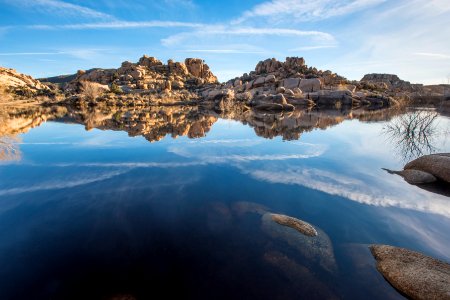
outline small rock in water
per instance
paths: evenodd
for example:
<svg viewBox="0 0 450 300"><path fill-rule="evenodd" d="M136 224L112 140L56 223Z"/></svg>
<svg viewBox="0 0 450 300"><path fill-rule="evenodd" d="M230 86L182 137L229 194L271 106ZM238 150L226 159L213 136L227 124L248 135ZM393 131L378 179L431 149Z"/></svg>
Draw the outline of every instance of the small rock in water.
<svg viewBox="0 0 450 300"><path fill-rule="evenodd" d="M370 249L377 262L377 269L386 279L391 285L411 299L450 299L450 264L441 261L414 251L387 245L371 245Z"/></svg>
<svg viewBox="0 0 450 300"><path fill-rule="evenodd" d="M317 236L317 232L314 228L313 226L308 223L295 218L284 215L278 214L272 214L272 220L281 225L290 227L296 230L305 235L313 237L313 236Z"/></svg>
<svg viewBox="0 0 450 300"><path fill-rule="evenodd" d="M262 223L260 228L271 237L285 242L294 249L311 262L316 263L326 270L332 273L337 270L337 265L335 260L333 247L328 235L319 228L314 228L317 232L317 236L307 236L299 233L296 229L286 226L280 226L272 220L273 213L265 213L261 219Z"/></svg>

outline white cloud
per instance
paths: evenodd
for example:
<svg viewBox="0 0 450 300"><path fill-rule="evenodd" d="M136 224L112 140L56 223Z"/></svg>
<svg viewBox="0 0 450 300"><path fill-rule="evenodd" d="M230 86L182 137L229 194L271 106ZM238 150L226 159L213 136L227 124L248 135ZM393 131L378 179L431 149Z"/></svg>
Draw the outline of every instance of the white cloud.
<svg viewBox="0 0 450 300"><path fill-rule="evenodd" d="M142 21L138 22L124 21L112 21L110 22L84 23L64 25L32 25L27 27L31 29L42 30L67 29L77 30L100 29L124 29L147 28L166 28L179 27L198 28L204 26L203 24L197 23L182 22L168 21Z"/></svg>
<svg viewBox="0 0 450 300"><path fill-rule="evenodd" d="M384 2L386 0L356 0L352 1L344 0L340 0L336 1L332 0L320 0L316 1L302 0L272 0L255 6L255 7L248 11L244 12L241 17L234 21L234 23L240 23L252 18L259 17L269 17L273 19L282 19L289 18L289 22L301 22L326 19L331 17L349 14Z"/></svg>
<svg viewBox="0 0 450 300"><path fill-rule="evenodd" d="M450 218L450 205L445 197L433 196L431 198L429 193L417 188L416 197L409 197L405 198L401 196L402 187L398 184L391 188L398 194L392 194L386 193L386 190L381 190L374 185L369 186L364 182L337 174L330 173L326 171L315 169L298 169L289 168L281 170L270 170L266 169L246 170L243 167L242 170L257 179L273 183L298 185L324 192L333 195L340 196L359 203L370 205L385 207L396 207L437 214ZM399 178L389 178L395 181Z"/></svg>
<svg viewBox="0 0 450 300"><path fill-rule="evenodd" d="M287 50L291 52L300 51L307 51L323 49L335 48L338 46L336 45L319 45L315 46L304 46L296 48L291 49Z"/></svg>
<svg viewBox="0 0 450 300"><path fill-rule="evenodd" d="M119 170L82 176L83 178L60 180L54 180L46 182L39 183L34 185L23 187L17 187L8 189L4 189L0 190L0 196L9 195L40 191L46 190L63 189L75 187L97 182L103 181L124 174L130 170L126 169L124 170Z"/></svg>
<svg viewBox="0 0 450 300"><path fill-rule="evenodd" d="M437 59L450 59L450 55L443 54L437 53L417 52L419 53L414 53L414 55L422 56Z"/></svg>
<svg viewBox="0 0 450 300"><path fill-rule="evenodd" d="M58 55L65 54L62 52L11 52L7 53L0 53L0 56L31 56L48 55Z"/></svg>
<svg viewBox="0 0 450 300"><path fill-rule="evenodd" d="M187 49L185 50L179 50L183 52L198 53L208 53L227 54L263 54L267 52L261 51L250 51L231 49Z"/></svg>
<svg viewBox="0 0 450 300"><path fill-rule="evenodd" d="M179 44L193 38L217 36L223 37L228 36L273 36L296 37L307 37L316 39L322 41L334 42L334 37L328 33L320 31L308 31L286 28L269 28L247 27L207 26L209 27L204 27L200 30L191 32L186 32L173 35L166 38L161 41L164 46L171 46Z"/></svg>
<svg viewBox="0 0 450 300"><path fill-rule="evenodd" d="M58 0L21 0L17 1L9 1L10 4L19 5L27 7L36 7L50 14L56 14L64 16L80 16L89 18L102 19L114 19L114 17L108 14L86 7L62 1Z"/></svg>

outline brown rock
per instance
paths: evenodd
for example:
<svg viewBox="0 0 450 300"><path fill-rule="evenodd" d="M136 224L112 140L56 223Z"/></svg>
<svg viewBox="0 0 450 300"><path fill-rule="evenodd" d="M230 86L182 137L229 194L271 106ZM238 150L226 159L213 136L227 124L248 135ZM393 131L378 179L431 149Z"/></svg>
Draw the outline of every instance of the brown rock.
<svg viewBox="0 0 450 300"><path fill-rule="evenodd" d="M310 236L317 236L317 232L314 228L313 226L308 223L295 218L284 215L278 214L272 214L271 216L273 221L281 225L290 227L296 230L305 235Z"/></svg>
<svg viewBox="0 0 450 300"><path fill-rule="evenodd" d="M450 300L450 265L446 263L423 254L402 248L384 245L371 245L370 249L377 262L377 269L386 279L391 285L411 299L437 299Z"/></svg>
<svg viewBox="0 0 450 300"><path fill-rule="evenodd" d="M213 75L209 68L209 67L202 59L194 58L188 58L185 60L185 64L187 68L189 73L196 77L200 78L205 79L205 81L209 83L213 83L217 82L217 77Z"/></svg>
<svg viewBox="0 0 450 300"><path fill-rule="evenodd" d="M438 178L447 182L450 182L450 153L441 153L439 154L426 155L412 161L405 165L404 169L411 169L423 171L433 175Z"/></svg>

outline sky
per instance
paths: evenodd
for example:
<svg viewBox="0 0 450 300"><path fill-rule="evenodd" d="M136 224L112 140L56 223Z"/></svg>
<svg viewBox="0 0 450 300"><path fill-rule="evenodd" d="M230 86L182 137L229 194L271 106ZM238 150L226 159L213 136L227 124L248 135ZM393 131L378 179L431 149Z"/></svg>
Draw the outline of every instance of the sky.
<svg viewBox="0 0 450 300"><path fill-rule="evenodd" d="M213 1L209 0L161 0L155 1L133 0L0 0L0 66L9 67L38 78L73 73L80 69L101 68L118 68L123 60L135 62L144 54L156 57L164 62L170 59L181 62L187 57L203 58L222 82L253 70L258 61L273 57L283 61L289 56L304 57L308 65L325 70L329 69L351 80L358 80L368 73L386 73L397 74L400 78L414 83L435 84L450 83L450 0L268 0L264 1L246 0Z"/></svg>

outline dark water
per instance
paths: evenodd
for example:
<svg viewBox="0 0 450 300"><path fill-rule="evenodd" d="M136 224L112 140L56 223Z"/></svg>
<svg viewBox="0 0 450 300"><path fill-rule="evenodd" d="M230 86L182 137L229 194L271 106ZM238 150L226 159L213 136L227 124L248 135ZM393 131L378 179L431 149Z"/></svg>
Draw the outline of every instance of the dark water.
<svg viewBox="0 0 450 300"><path fill-rule="evenodd" d="M180 294L189 299L396 299L402 298L377 272L367 246L373 243L405 247L448 261L450 257L450 200L447 188L440 186L436 193L406 183L401 177L384 172L381 168L401 169L404 163L421 153L449 151L450 118L436 114L425 141L419 139L412 144L402 142L402 131L393 129L414 113L434 113L433 109L364 116L357 112L329 111L289 115L241 114L217 115L205 113L191 113L187 108L145 112L71 111L59 108L48 111L15 110L3 111L0 174L0 299L152 299L161 294L166 298ZM291 229L274 223L268 213L281 213L307 221L319 230L318 238L308 238Z"/></svg>

